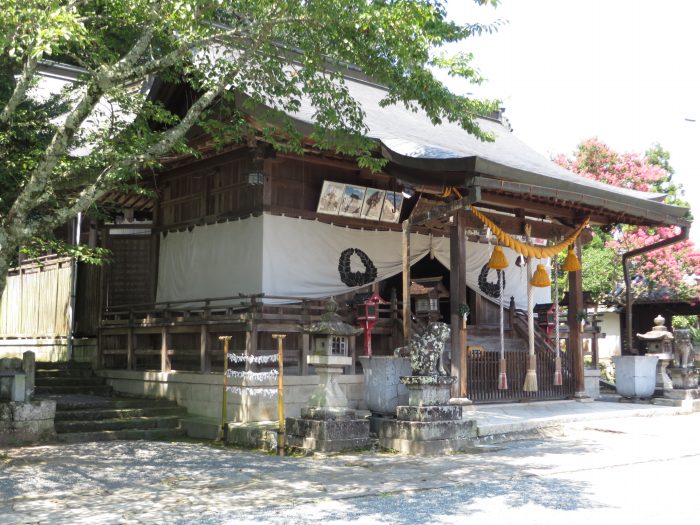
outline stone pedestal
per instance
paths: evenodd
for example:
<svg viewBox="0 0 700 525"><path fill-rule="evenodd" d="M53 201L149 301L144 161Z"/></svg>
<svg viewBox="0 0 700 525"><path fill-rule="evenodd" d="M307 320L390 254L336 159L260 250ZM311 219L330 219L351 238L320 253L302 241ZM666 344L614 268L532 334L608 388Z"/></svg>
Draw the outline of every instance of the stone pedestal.
<svg viewBox="0 0 700 525"><path fill-rule="evenodd" d="M348 407L348 402L344 393L337 383L336 377L342 373L343 368L352 364L352 357L328 355L310 355L307 362L314 367L321 380L319 385L310 396L307 407L302 408L300 418L285 418L287 446L322 452L333 452L366 447L370 445L369 432L369 421L356 418L356 412Z"/></svg>
<svg viewBox="0 0 700 525"><path fill-rule="evenodd" d="M476 435L476 422L462 420L462 406L449 404L451 387L457 378L446 376L408 376L400 379L409 390L409 405L397 406L396 413L397 419L382 422L379 432L379 443L382 448L395 450L405 454L432 455L450 453L466 450L474 446Z"/></svg>
<svg viewBox="0 0 700 525"><path fill-rule="evenodd" d="M669 367L667 370L671 379L673 389L698 389L698 371L692 368L687 368Z"/></svg>
<svg viewBox="0 0 700 525"><path fill-rule="evenodd" d="M349 411L343 416L337 416L330 420L327 413L318 419L308 417L296 418L286 418L287 442L289 446L321 452L338 452L351 449L364 448L370 446L369 431L369 421L365 419L356 419L354 411ZM308 416L314 413L307 413Z"/></svg>
<svg viewBox="0 0 700 525"><path fill-rule="evenodd" d="M585 391L588 397L594 400L600 398L600 371L596 369L592 369L586 368L584 371L584 379Z"/></svg>
<svg viewBox="0 0 700 525"><path fill-rule="evenodd" d="M54 420L55 416L56 402L52 400L42 400L29 402L0 402L0 446L11 446L27 444L49 440L55 438Z"/></svg>
<svg viewBox="0 0 700 525"><path fill-rule="evenodd" d="M648 353L647 356L658 356L658 362L656 368L656 379L655 394L662 396L664 393L673 389L672 381L667 371L667 369L673 361L673 353Z"/></svg>
<svg viewBox="0 0 700 525"><path fill-rule="evenodd" d="M669 367L668 370L673 385L673 389L665 391L663 398L653 400L657 404L684 407L692 410L700 408L700 388L698 388L698 374L697 370L690 368Z"/></svg>

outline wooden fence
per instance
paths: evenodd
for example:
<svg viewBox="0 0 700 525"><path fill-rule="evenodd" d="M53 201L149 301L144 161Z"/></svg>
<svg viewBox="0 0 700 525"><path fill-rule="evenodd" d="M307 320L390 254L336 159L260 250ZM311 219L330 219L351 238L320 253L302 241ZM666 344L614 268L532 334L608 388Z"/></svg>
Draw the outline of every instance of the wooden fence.
<svg viewBox="0 0 700 525"><path fill-rule="evenodd" d="M68 335L69 325L69 307L72 270L72 258L53 258L42 260L13 269L8 274L7 283L0 302L0 337L55 337Z"/></svg>

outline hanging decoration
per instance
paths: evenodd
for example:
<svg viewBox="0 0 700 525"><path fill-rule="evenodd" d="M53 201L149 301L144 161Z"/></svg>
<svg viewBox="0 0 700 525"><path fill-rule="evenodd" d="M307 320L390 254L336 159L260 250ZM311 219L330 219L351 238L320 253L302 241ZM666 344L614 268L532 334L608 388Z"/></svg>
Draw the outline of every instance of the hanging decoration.
<svg viewBox="0 0 700 525"><path fill-rule="evenodd" d="M227 386L226 389L229 393L237 394L242 396L244 393L250 396L261 396L267 398L272 398L278 394L278 388L258 387L251 387Z"/></svg>
<svg viewBox="0 0 700 525"><path fill-rule="evenodd" d="M279 356L272 354L274 355L264 355L258 356L229 353L228 356L229 361L233 363L238 363L245 362L251 364L268 364L277 362Z"/></svg>
<svg viewBox="0 0 700 525"><path fill-rule="evenodd" d="M560 386L563 384L562 373L560 349L560 327L559 290L558 260L555 256L553 259L553 266L555 279L554 288L554 309L555 307L554 316L555 329L554 332L555 354L555 368L553 382L553 386Z"/></svg>
<svg viewBox="0 0 700 525"><path fill-rule="evenodd" d="M276 380L279 373L277 369L273 369L269 371L264 372L242 371L232 370L227 370L228 377L232 378L236 378L243 379L249 381L255 381L259 382L271 380Z"/></svg>
<svg viewBox="0 0 700 525"><path fill-rule="evenodd" d="M279 377L279 373L278 369L274 369L262 372L247 371L241 371L226 369L225 374L226 377L243 379L252 382L260 382L274 380ZM244 393L250 396L255 396L272 397L278 394L278 388L255 386L247 386L225 385L225 390L231 393L242 395ZM278 363L278 355L266 355L258 356L232 353L228 353L228 361L233 363L264 364Z"/></svg>
<svg viewBox="0 0 700 525"><path fill-rule="evenodd" d="M499 244L495 246L488 264L489 268L495 270L502 270L508 267L508 263L504 253Z"/></svg>
<svg viewBox="0 0 700 525"><path fill-rule="evenodd" d="M549 276L543 264L538 264L536 270L532 276L531 284L535 287L547 287L551 285L551 281Z"/></svg>
<svg viewBox="0 0 700 525"><path fill-rule="evenodd" d="M567 238L562 242L553 246L535 246L531 245L529 240L525 243L517 240L506 233L485 215L478 210L472 207L471 211L484 225L491 229L493 233L503 245L510 248L526 257L532 257L542 259L550 257L564 250L574 242L588 225L590 219L586 218L580 226Z"/></svg>
<svg viewBox="0 0 700 525"><path fill-rule="evenodd" d="M562 266L562 269L568 272L575 272L580 270L581 266L580 262L577 257L572 244L572 246L569 246L567 255Z"/></svg>
<svg viewBox="0 0 700 525"><path fill-rule="evenodd" d="M529 358L527 370L524 383L523 390L527 392L536 392L538 389L536 370L536 361L534 337L534 304L532 278L532 256L527 256L527 275L528 279L527 288L527 309ZM525 229L526 239L529 245L531 234L531 226L526 224Z"/></svg>

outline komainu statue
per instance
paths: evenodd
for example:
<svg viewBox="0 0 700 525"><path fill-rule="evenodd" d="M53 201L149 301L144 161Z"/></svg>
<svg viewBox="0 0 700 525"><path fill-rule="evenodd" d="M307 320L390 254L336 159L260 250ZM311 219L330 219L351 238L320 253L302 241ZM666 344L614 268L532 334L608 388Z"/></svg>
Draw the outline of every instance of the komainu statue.
<svg viewBox="0 0 700 525"><path fill-rule="evenodd" d="M678 329L674 330L674 337L675 337L673 349L674 349L674 359L676 367L684 368L688 368L693 366L694 351L690 331L686 329Z"/></svg>
<svg viewBox="0 0 700 525"><path fill-rule="evenodd" d="M446 376L449 374L445 370L442 357L446 341L450 338L450 329L449 325L439 322L431 322L423 332L414 334L408 346L396 349L395 355L408 355L410 358L413 375L424 376Z"/></svg>

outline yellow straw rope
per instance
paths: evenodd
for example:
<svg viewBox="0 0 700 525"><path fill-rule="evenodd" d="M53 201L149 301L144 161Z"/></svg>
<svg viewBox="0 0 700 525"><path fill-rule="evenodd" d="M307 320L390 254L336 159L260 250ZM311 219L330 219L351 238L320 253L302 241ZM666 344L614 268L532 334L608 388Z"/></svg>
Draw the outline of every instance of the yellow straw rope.
<svg viewBox="0 0 700 525"><path fill-rule="evenodd" d="M564 250L575 241L589 222L589 218L586 218L583 222L570 236L560 243L554 246L539 247L530 245L517 240L513 238L497 226L491 220L478 210L472 207L471 210L474 215L491 230L501 243L526 257L531 257L541 259L551 257Z"/></svg>

